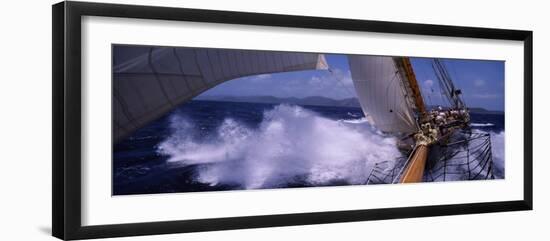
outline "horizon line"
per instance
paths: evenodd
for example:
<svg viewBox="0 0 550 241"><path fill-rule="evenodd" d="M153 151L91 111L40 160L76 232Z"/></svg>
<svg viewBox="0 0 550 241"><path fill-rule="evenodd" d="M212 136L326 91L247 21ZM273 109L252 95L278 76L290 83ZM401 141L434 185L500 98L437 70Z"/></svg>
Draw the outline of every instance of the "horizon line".
<svg viewBox="0 0 550 241"><path fill-rule="evenodd" d="M192 99L194 100L195 99L200 100L201 97L238 97L242 98L251 97L272 97L280 99L288 99L292 98L299 99L304 99L312 97L319 97L332 100L339 101L350 99L359 99L356 97L350 97L346 98L338 99L333 98L324 96L316 95L301 97L289 96L291 97L284 97L272 95L203 95L199 95ZM482 107L468 107L468 109L482 109L489 112L505 112L505 110L497 110L489 109ZM426 105L431 107L440 106L438 105ZM443 107L448 107L450 106L440 105ZM250 102L253 103L257 103L255 102Z"/></svg>

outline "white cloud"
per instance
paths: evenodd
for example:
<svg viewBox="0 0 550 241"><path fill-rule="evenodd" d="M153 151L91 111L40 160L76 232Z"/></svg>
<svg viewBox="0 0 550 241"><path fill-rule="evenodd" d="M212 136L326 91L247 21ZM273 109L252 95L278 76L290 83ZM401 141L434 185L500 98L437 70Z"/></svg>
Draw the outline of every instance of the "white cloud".
<svg viewBox="0 0 550 241"><path fill-rule="evenodd" d="M332 70L332 74L329 74L327 77L334 81L341 82L337 84L339 85L343 85L347 88L353 88L353 82L351 76L351 71L349 71L349 70L345 72L342 70L338 68L336 68Z"/></svg>
<svg viewBox="0 0 550 241"><path fill-rule="evenodd" d="M272 75L270 74L261 74L254 77L257 79L264 79L271 78Z"/></svg>
<svg viewBox="0 0 550 241"><path fill-rule="evenodd" d="M270 81L272 79L272 75L270 74L258 74L260 75L256 75L245 77L243 77L252 83L256 84L257 83L265 83L266 81Z"/></svg>
<svg viewBox="0 0 550 241"><path fill-rule="evenodd" d="M316 85L320 85L322 82L321 78L317 76L312 76L314 77L311 77L308 83L308 84L318 86Z"/></svg>
<svg viewBox="0 0 550 241"><path fill-rule="evenodd" d="M486 93L488 94L473 94L474 99L475 98L484 99L495 99L500 98L500 95L498 94L492 94Z"/></svg>
<svg viewBox="0 0 550 241"><path fill-rule="evenodd" d="M481 79L476 79L474 82L474 86L479 87L483 86L485 85L485 81Z"/></svg>
<svg viewBox="0 0 550 241"><path fill-rule="evenodd" d="M271 93L268 95L285 96L295 96L299 97L308 96L324 96L337 99L348 98L356 95L353 82L349 71L336 68L330 73L327 71L321 71L316 73L311 76L295 76L289 75L282 78L281 76L268 74L262 74L243 78L246 83L245 86L252 89L257 89L258 94Z"/></svg>
<svg viewBox="0 0 550 241"><path fill-rule="evenodd" d="M332 69L332 73L326 72L322 72L309 78L309 79L299 81L307 81L307 86L303 86L299 91L305 95L326 95L327 97L339 99L342 98L348 98L355 95L353 83L349 71L344 71L340 69L336 68ZM295 91L298 91L296 88Z"/></svg>
<svg viewBox="0 0 550 241"><path fill-rule="evenodd" d="M433 87L434 84L433 80L429 79L428 79L424 81L424 86L428 88L429 88Z"/></svg>

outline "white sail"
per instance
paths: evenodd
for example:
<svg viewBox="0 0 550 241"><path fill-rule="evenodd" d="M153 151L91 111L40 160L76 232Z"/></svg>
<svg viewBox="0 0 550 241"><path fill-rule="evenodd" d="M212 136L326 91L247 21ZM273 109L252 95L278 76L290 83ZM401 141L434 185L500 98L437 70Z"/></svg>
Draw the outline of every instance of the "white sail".
<svg viewBox="0 0 550 241"><path fill-rule="evenodd" d="M411 133L416 131L417 127L414 116L411 103L408 102L407 93L403 87L402 80L404 77L398 70L394 62L392 57L349 55L348 57L351 74L357 95L363 111L371 123L383 132L398 133Z"/></svg>
<svg viewBox="0 0 550 241"><path fill-rule="evenodd" d="M319 54L266 51L194 48L154 47L137 46L114 46L113 51L113 136L115 142L127 136L132 132L203 92L226 81L245 76L261 74L314 69L327 69L328 65L323 55Z"/></svg>

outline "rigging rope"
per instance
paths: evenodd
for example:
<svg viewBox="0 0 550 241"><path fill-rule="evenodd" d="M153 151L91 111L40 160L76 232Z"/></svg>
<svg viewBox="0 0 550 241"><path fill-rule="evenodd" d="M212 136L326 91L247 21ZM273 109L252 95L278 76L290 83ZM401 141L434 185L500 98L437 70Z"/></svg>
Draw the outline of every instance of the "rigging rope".
<svg viewBox="0 0 550 241"><path fill-rule="evenodd" d="M354 97L355 95L355 93L351 91L347 88L343 82L334 71L330 68L327 68L328 72L332 75L343 88L350 96L350 97Z"/></svg>
<svg viewBox="0 0 550 241"><path fill-rule="evenodd" d="M452 74L454 80L457 80L458 76L454 62L452 62L446 61L447 65L448 65L450 70L451 70ZM454 82L458 89L462 89L461 84L461 82ZM467 106L466 102L464 98L460 98L462 103L464 106L465 107ZM462 97L464 97L463 95Z"/></svg>

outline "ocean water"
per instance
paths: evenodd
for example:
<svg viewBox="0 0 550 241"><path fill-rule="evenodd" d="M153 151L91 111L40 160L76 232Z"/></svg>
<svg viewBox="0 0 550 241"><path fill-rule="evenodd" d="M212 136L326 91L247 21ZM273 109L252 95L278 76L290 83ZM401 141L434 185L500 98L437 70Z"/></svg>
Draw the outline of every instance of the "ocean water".
<svg viewBox="0 0 550 241"><path fill-rule="evenodd" d="M291 105L205 101L192 101L144 127L126 139L115 145L113 151L113 195L208 191L321 186L350 185L364 184L375 163L382 161L392 162L402 155L396 147L397 140L376 130L367 123L360 108L315 106L295 106ZM494 114L478 114L472 113L472 127L477 131L491 133L493 161L497 177L504 174L504 115Z"/></svg>

